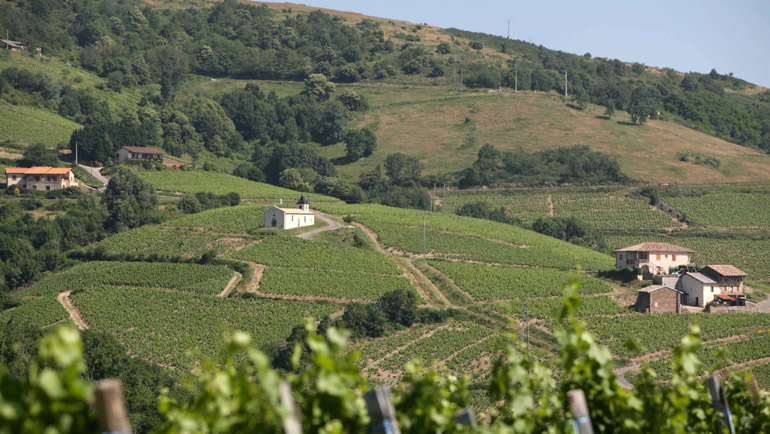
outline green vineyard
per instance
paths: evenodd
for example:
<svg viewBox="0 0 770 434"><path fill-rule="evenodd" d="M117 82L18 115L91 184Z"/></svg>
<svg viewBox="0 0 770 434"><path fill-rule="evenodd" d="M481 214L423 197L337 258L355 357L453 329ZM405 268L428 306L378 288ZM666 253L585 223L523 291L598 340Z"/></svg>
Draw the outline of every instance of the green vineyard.
<svg viewBox="0 0 770 434"><path fill-rule="evenodd" d="M174 230L160 229L156 227L144 227L117 234L91 246L92 249L102 250L109 255L140 255L179 256L187 258L197 257L212 250L220 254L225 254L231 252L237 247L241 247L252 240L245 238L208 232L199 232L188 230Z"/></svg>
<svg viewBox="0 0 770 434"><path fill-rule="evenodd" d="M220 233L235 234L246 234L253 233L259 229L263 228L264 222L264 211L269 207L266 205L243 205L239 206L219 208L205 211L187 216L164 223L161 227L172 228L188 228Z"/></svg>
<svg viewBox="0 0 770 434"><path fill-rule="evenodd" d="M199 170L164 170L162 171L140 171L139 174L146 180L153 184L156 189L169 192L180 192L189 194L203 192L221 195L233 192L238 193L243 199L252 199L269 200L278 205L278 200L283 199L286 207L293 207L301 193L299 192L222 173ZM304 193L309 202L339 202L336 198L313 193Z"/></svg>
<svg viewBox="0 0 770 434"><path fill-rule="evenodd" d="M593 294L610 292L611 288L601 281L578 273L553 270L517 267L498 266L445 261L430 261L429 264L448 276L461 288L467 292L477 301L523 299L538 297L561 296L563 288L575 282L580 285L578 290L580 294Z"/></svg>
<svg viewBox="0 0 770 434"><path fill-rule="evenodd" d="M338 305L257 299L223 298L157 290L144 288L103 287L74 292L70 297L92 328L112 334L125 344L130 353L157 363L188 369L193 367L196 359L201 355L215 357L223 352L223 337L227 331L236 330L246 331L254 336L256 344L269 353L274 353L293 328L305 317L321 318L339 309Z"/></svg>
<svg viewBox="0 0 770 434"><path fill-rule="evenodd" d="M398 289L413 290L408 278L389 275L374 274L366 272L359 272L328 270L323 271L299 268L276 268L270 267L265 270L260 285L259 292L303 296L314 296L373 301L379 299L384 293Z"/></svg>
<svg viewBox="0 0 770 434"><path fill-rule="evenodd" d="M23 324L33 327L46 327L63 321L69 318L67 311L58 303L56 294L51 294L46 296L31 298L24 298L19 306L0 312L0 324L12 323Z"/></svg>
<svg viewBox="0 0 770 434"><path fill-rule="evenodd" d="M490 305L492 309L502 314L520 319L524 319L524 302L527 305L528 317L548 320L553 317L554 312L558 311L563 306L563 301L561 297L554 297L552 298L539 298L525 299L513 301L501 301L495 302ZM579 309L575 315L581 317L600 315L614 315L632 312L627 308L622 306L617 302L606 296L594 296L592 297L582 297Z"/></svg>
<svg viewBox="0 0 770 434"><path fill-rule="evenodd" d="M58 293L67 290L72 290L112 285L117 286L131 286L172 289L182 291L206 294L217 294L223 289L234 275L233 271L223 267L191 264L156 263L138 262L97 262L81 264L47 278L23 292L25 296L39 296Z"/></svg>

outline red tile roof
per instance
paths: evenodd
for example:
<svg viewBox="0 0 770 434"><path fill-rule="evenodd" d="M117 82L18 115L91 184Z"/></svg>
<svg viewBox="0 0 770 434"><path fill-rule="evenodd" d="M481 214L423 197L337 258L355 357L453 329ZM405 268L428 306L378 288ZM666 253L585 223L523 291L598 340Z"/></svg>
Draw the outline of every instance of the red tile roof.
<svg viewBox="0 0 770 434"><path fill-rule="evenodd" d="M74 169L70 168L56 168L48 166L40 166L42 167L22 168L6 168L5 171L6 174L18 174L41 175L63 175L68 173Z"/></svg>
<svg viewBox="0 0 770 434"><path fill-rule="evenodd" d="M709 265L702 270L708 274L708 269L712 270L718 274L724 276L749 276L745 272L732 265Z"/></svg>
<svg viewBox="0 0 770 434"><path fill-rule="evenodd" d="M715 298L717 298L728 301L736 301L736 299L732 297L727 295L715 294Z"/></svg>
<svg viewBox="0 0 770 434"><path fill-rule="evenodd" d="M139 153L162 154L166 153L165 152L164 150L158 148L146 147L133 147L125 146L122 148L131 151L129 152Z"/></svg>
<svg viewBox="0 0 770 434"><path fill-rule="evenodd" d="M666 243L654 242L647 242L615 250L614 252L650 252L693 253L696 251L682 247Z"/></svg>

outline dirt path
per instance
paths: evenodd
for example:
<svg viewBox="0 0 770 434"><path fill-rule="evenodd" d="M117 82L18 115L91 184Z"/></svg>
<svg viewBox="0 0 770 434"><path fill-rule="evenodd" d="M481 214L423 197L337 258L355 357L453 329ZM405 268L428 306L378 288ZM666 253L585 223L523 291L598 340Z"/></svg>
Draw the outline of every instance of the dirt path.
<svg viewBox="0 0 770 434"><path fill-rule="evenodd" d="M665 349L640 356L631 360L635 363L628 366L613 370L617 378L618 383L620 387L626 390L630 390L634 387L624 376L630 371L638 371L640 367L640 362L645 361L659 360L668 356L673 353L673 349ZM736 335L702 342L702 346L739 340L746 339L747 335ZM741 363L724 368L723 370L736 367L741 367L745 365L756 364L760 363L766 359L770 362L770 357Z"/></svg>
<svg viewBox="0 0 770 434"><path fill-rule="evenodd" d="M431 298L428 292L423 288L423 284L419 281L418 277L413 271L417 271L424 280L432 284L432 282L419 272L408 259L397 257L385 249L380 243L377 234L367 226L353 221L353 225L363 230L373 243L375 247L375 250L382 254L389 256L402 270L404 274L410 281L412 285L419 294L425 301L429 307L436 307L431 304ZM436 291L440 294L440 291L433 285Z"/></svg>
<svg viewBox="0 0 770 434"><path fill-rule="evenodd" d="M470 348L480 344L485 341L495 336L495 333L491 333L483 338L456 351L451 354L442 360L440 361L441 365L445 365L446 363L450 361L460 353Z"/></svg>
<svg viewBox="0 0 770 434"><path fill-rule="evenodd" d="M313 212L316 216L327 224L327 226L313 230L303 233L297 235L298 238L304 238L302 239L312 240L313 236L318 233L326 231L335 230L343 227L343 225L332 219L326 214L314 210Z"/></svg>
<svg viewBox="0 0 770 434"><path fill-rule="evenodd" d="M76 324L80 330L86 330L90 329L90 326L84 319L77 308L72 303L69 297L72 291L73 290L69 290L58 294L57 299L62 306L67 310L71 318Z"/></svg>
<svg viewBox="0 0 770 434"><path fill-rule="evenodd" d="M220 297L224 297L223 298L228 296L230 292L242 278L243 276L238 272L234 272L234 275L223 290L216 296Z"/></svg>
<svg viewBox="0 0 770 434"><path fill-rule="evenodd" d="M367 370L378 365L383 361L399 353L408 347L419 341L430 337L434 334L440 330L446 329L453 326L450 322L441 326L431 330L427 332L397 348L376 360L370 360L362 370Z"/></svg>
<svg viewBox="0 0 770 434"><path fill-rule="evenodd" d="M548 194L547 199L547 204L549 208L549 213L550 217L554 217L554 205L551 194Z"/></svg>

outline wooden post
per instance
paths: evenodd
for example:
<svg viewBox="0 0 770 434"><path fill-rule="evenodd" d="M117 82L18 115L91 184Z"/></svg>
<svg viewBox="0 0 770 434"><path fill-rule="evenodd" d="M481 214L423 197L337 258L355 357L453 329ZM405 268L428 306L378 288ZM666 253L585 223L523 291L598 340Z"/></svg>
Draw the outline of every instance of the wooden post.
<svg viewBox="0 0 770 434"><path fill-rule="evenodd" d="M751 397L751 401L752 405L757 406L760 402L760 389L757 382L756 378L752 377L750 382L748 391Z"/></svg>
<svg viewBox="0 0 770 434"><path fill-rule="evenodd" d="M394 407L390 398L390 389L384 385L364 393L364 398L370 418L369 432L373 434L400 434L400 430L397 421Z"/></svg>
<svg viewBox="0 0 770 434"><path fill-rule="evenodd" d="M279 385L279 396L282 407L283 406L290 412L284 420L283 425L285 434L302 434L302 427L299 418L298 411L294 402L288 382L282 381Z"/></svg>
<svg viewBox="0 0 770 434"><path fill-rule="evenodd" d="M574 417L574 432L577 434L593 434L593 431L584 392L580 389L568 391L567 395L569 407Z"/></svg>
<svg viewBox="0 0 770 434"><path fill-rule="evenodd" d="M455 413L454 418L455 422L461 425L465 425L473 427L477 426L474 413L472 408L468 407Z"/></svg>
<svg viewBox="0 0 770 434"><path fill-rule="evenodd" d="M711 395L713 408L719 414L720 420L727 426L729 434L733 434L735 432L729 407L725 394L724 388L716 375L710 375L707 379L708 388Z"/></svg>
<svg viewBox="0 0 770 434"><path fill-rule="evenodd" d="M102 433L117 434L131 434L130 423L124 403L122 385L121 381L116 379L108 379L102 381L97 385L95 393L95 403L99 425L99 428Z"/></svg>

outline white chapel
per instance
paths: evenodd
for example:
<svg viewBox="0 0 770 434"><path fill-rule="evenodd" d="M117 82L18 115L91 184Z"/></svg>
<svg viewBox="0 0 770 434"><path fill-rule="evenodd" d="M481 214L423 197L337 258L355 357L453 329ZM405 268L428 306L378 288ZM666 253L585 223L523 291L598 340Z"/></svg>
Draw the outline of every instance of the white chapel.
<svg viewBox="0 0 770 434"><path fill-rule="evenodd" d="M291 229L300 227L313 225L315 216L309 207L309 203L305 198L303 194L297 203L297 208L281 208L274 206L266 210L264 216L264 227L270 227L282 229Z"/></svg>

